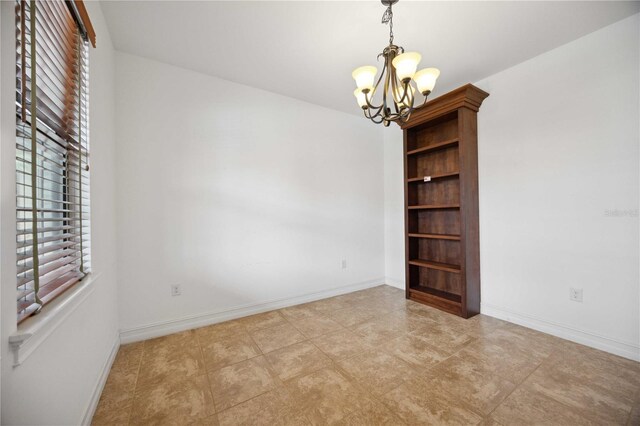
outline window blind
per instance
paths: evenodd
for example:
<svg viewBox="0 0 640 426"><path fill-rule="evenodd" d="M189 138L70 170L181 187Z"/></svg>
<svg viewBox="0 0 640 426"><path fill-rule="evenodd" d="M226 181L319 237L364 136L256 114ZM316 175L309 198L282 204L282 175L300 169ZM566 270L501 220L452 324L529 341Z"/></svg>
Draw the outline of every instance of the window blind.
<svg viewBox="0 0 640 426"><path fill-rule="evenodd" d="M57 1L16 0L16 119L17 261L17 308L18 322L40 311L41 307L82 279L91 269L90 234L88 92L88 53L87 32L78 16L73 2Z"/></svg>

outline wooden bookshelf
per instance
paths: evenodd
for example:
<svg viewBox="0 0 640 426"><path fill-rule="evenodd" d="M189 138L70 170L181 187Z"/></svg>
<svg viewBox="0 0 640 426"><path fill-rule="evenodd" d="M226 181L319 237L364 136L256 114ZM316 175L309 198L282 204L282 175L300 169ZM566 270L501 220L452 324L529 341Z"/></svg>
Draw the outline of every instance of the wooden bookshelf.
<svg viewBox="0 0 640 426"><path fill-rule="evenodd" d="M478 314L480 310L480 285L477 151L477 114L482 103L488 94L472 85L468 84L431 101L414 112L409 121L401 126L404 132L405 212L406 297L411 299L466 318Z"/></svg>

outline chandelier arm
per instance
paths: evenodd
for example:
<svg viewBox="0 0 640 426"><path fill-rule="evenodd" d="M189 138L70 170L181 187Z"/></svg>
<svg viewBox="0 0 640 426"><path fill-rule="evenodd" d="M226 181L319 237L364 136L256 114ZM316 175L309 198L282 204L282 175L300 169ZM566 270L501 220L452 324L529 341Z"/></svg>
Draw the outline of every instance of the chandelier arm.
<svg viewBox="0 0 640 426"><path fill-rule="evenodd" d="M384 116L384 119L388 121L394 121L398 120L401 116L401 113L397 112L399 113L388 113L388 114Z"/></svg>
<svg viewBox="0 0 640 426"><path fill-rule="evenodd" d="M366 117L372 120L376 118L377 117L381 116L381 111L382 107L377 107L379 108L374 108L375 112L372 112L372 109L368 108L364 110L364 113Z"/></svg>
<svg viewBox="0 0 640 426"><path fill-rule="evenodd" d="M406 123L409 119L411 114L410 112L404 116L400 118L400 120L402 123Z"/></svg>
<svg viewBox="0 0 640 426"><path fill-rule="evenodd" d="M371 118L370 120L375 124L380 124L385 120L381 117L383 116L378 116L380 117L379 120L376 120L377 117Z"/></svg>
<svg viewBox="0 0 640 426"><path fill-rule="evenodd" d="M372 115L371 112L371 110L367 108L368 109L363 109L363 112L366 118L371 119L373 119L376 115L377 114Z"/></svg>
<svg viewBox="0 0 640 426"><path fill-rule="evenodd" d="M396 111L396 113L400 113L400 108L397 106L400 105L404 99L404 94L400 99L396 99L396 97L400 95L399 91L398 90L398 80L395 73L391 76L391 92L393 95L393 105Z"/></svg>
<svg viewBox="0 0 640 426"><path fill-rule="evenodd" d="M379 108L373 112L370 109L369 114L372 117L382 116L383 115L383 111L381 106L380 108Z"/></svg>
<svg viewBox="0 0 640 426"><path fill-rule="evenodd" d="M382 107L383 109L384 103L379 106L375 106L372 104L373 98L379 86L383 76L385 76L385 72L387 68L386 60L385 60L380 76L374 86L373 90L368 93L371 93L370 100L366 92L365 95L365 99L368 108L374 109L378 110L378 114ZM378 57L380 56L379 54Z"/></svg>
<svg viewBox="0 0 640 426"><path fill-rule="evenodd" d="M374 86L373 92L375 93L375 91L378 87L382 79L382 78L385 74L385 72L387 69L386 59L385 59L381 73L377 81ZM379 60L379 57L384 54L379 54L378 57Z"/></svg>
<svg viewBox="0 0 640 426"><path fill-rule="evenodd" d="M410 80L405 83L402 83L404 92L403 96L403 100L406 96L407 103L408 105L410 104L412 108L414 99L413 94L411 90L410 84Z"/></svg>
<svg viewBox="0 0 640 426"><path fill-rule="evenodd" d="M384 121L395 121L400 117L400 113L390 113L390 111L383 111L381 106L373 115L369 110L368 115L365 109L365 116L373 121L377 123ZM373 120L379 117L380 121Z"/></svg>
<svg viewBox="0 0 640 426"><path fill-rule="evenodd" d="M379 113L377 113L377 114L370 118L373 122L378 124L386 120L386 118L383 114Z"/></svg>
<svg viewBox="0 0 640 426"><path fill-rule="evenodd" d="M364 110L364 114L366 118L370 119L374 124L378 124L382 123L383 119L380 114L379 113L379 112L372 116L371 114L367 115L367 110ZM379 117L381 117L379 120L375 120Z"/></svg>
<svg viewBox="0 0 640 426"><path fill-rule="evenodd" d="M409 90L409 95L411 99L411 102L412 108L413 110L413 105L416 98L415 92L411 90ZM411 82L411 81L410 80L407 84L409 87ZM409 88L411 88L410 86Z"/></svg>
<svg viewBox="0 0 640 426"><path fill-rule="evenodd" d="M373 97L373 95L375 92L375 87L374 90L370 92L369 93L371 93L371 101L369 98L368 93L366 93L365 94L365 98L366 104L369 109L379 110L382 109L382 105L378 106L374 106L371 102Z"/></svg>
<svg viewBox="0 0 640 426"><path fill-rule="evenodd" d="M398 106L399 102L396 98L398 95L397 85L395 73L391 73L390 77L391 83L391 91L394 103L394 109L396 113L397 113L401 112Z"/></svg>
<svg viewBox="0 0 640 426"><path fill-rule="evenodd" d="M411 92L411 90L409 90L410 84L410 79L407 83L401 82L403 90L401 99L397 102L400 103L405 103L409 108L413 108L413 100ZM405 101L406 98L406 103Z"/></svg>
<svg viewBox="0 0 640 426"><path fill-rule="evenodd" d="M390 114L390 110L387 103L387 97L389 89L390 76L393 72L393 68L389 62L391 61L390 54L386 54L385 57L385 67L389 70L385 74L385 78L383 94L383 104L384 110L383 108L385 119L389 120Z"/></svg>
<svg viewBox="0 0 640 426"><path fill-rule="evenodd" d="M408 100L407 105L409 105L408 111L408 115L410 115L413 110L415 109L414 104L415 100L415 96L411 89L410 82L410 80L407 84L407 88L405 90Z"/></svg>

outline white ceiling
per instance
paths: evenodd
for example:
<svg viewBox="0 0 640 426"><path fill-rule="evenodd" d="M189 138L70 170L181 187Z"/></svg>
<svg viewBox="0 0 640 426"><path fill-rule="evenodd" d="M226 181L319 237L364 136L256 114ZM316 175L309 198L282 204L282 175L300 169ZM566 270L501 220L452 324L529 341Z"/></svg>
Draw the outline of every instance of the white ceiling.
<svg viewBox="0 0 640 426"><path fill-rule="evenodd" d="M253 2L181 1L104 1L102 6L116 50L153 59L354 114L361 114L352 93L355 85L350 72L359 65L376 65L376 57L388 43L388 26L379 23L385 8L377 1ZM441 75L433 95L444 93L466 82L474 82L638 12L640 2L520 2L424 2L403 0L394 7L394 24L395 42L407 50L421 52L423 59L420 67L440 67ZM183 80L175 84L190 84Z"/></svg>

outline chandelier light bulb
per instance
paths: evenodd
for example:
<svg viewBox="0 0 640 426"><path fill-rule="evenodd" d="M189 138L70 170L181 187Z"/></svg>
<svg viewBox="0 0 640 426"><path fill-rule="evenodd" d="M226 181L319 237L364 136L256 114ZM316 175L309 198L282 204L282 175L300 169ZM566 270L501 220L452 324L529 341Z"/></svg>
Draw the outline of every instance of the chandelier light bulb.
<svg viewBox="0 0 640 426"><path fill-rule="evenodd" d="M417 67L421 59L421 55L416 52L407 52L397 56L393 59L392 63L396 71L396 74L401 81L413 78L414 75L417 69Z"/></svg>
<svg viewBox="0 0 640 426"><path fill-rule="evenodd" d="M440 71L436 68L426 68L419 71L415 74L413 78L417 86L419 91L424 95L431 93L436 83L436 81L440 74Z"/></svg>
<svg viewBox="0 0 640 426"><path fill-rule="evenodd" d="M361 89L356 89L354 92L354 96L356 97L358 104L362 109L367 109L367 102L365 93L363 93Z"/></svg>
<svg viewBox="0 0 640 426"><path fill-rule="evenodd" d="M352 76L355 79L358 89L363 90L367 89L372 90L374 86L374 82L375 76L377 72L377 68L373 66L363 66L358 68L353 71Z"/></svg>

